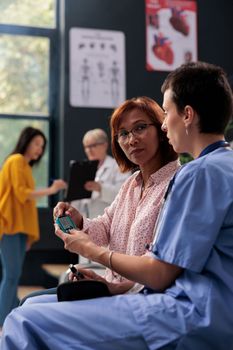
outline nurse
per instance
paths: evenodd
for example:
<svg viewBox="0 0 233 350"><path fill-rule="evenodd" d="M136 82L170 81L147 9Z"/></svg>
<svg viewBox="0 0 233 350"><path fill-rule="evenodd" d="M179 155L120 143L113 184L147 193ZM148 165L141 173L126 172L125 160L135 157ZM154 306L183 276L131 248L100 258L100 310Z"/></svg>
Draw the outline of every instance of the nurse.
<svg viewBox="0 0 233 350"><path fill-rule="evenodd" d="M80 231L72 230L70 235L64 234L56 226L56 233L64 242L65 248L72 252L79 253L112 269L127 278L145 285L143 293L80 301L25 305L13 311L7 318L5 323L1 349L61 349L66 348L95 350L134 349L222 350L227 347L232 350L233 328L233 198L233 153L224 137L224 131L232 115L232 93L225 74L221 68L207 63L197 62L183 65L169 74L162 87L164 98L163 105L165 117L162 127L176 152L188 152L195 159L179 170L170 184L150 252L143 256L129 256L96 246L86 234Z"/></svg>

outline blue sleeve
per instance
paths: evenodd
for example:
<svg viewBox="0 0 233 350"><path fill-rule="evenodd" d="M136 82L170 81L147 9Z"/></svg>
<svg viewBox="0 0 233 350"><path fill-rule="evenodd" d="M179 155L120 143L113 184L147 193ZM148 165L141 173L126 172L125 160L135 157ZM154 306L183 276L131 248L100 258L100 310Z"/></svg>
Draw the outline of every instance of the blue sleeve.
<svg viewBox="0 0 233 350"><path fill-rule="evenodd" d="M229 203L232 199L227 188L227 182L222 181L223 176L223 172L207 166L201 166L200 162L193 161L182 169L177 175L173 187L165 205L156 241L153 246L153 252L158 259L198 272L202 270L206 262L223 223Z"/></svg>

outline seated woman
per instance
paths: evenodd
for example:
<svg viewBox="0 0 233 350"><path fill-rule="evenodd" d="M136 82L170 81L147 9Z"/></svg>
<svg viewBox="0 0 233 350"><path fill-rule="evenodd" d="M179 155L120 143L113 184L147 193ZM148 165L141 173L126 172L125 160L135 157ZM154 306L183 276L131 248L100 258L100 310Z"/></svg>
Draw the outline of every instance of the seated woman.
<svg viewBox="0 0 233 350"><path fill-rule="evenodd" d="M123 182L130 176L130 172L122 173L119 168L117 162L112 157L107 154L108 148L108 137L105 131L101 129L94 129L86 132L83 138L83 146L88 160L98 160L99 164L94 181L88 181L85 185L85 189L92 192L91 198L72 201L71 205L80 211L80 213L91 219L103 214L105 208L111 204L115 198Z"/></svg>
<svg viewBox="0 0 233 350"><path fill-rule="evenodd" d="M93 241L100 246L107 246L111 249L131 255L141 255L145 253L145 244L149 242L153 234L153 230L168 182L178 168L179 164L177 160L177 155L169 144L166 136L161 130L161 123L163 116L163 112L156 102L147 97L139 97L126 101L115 110L110 121L112 140L112 153L123 173L133 171L134 173L123 185L120 191L112 205L106 209L104 215L91 220L86 219L66 203L60 203L55 211L55 217L57 211L62 212L66 210L71 212L77 226L85 231ZM106 277L108 281L116 282L125 280L120 276L107 269ZM115 136L120 132L121 138Z"/></svg>
<svg viewBox="0 0 233 350"><path fill-rule="evenodd" d="M161 121L163 117L163 111L155 101L147 97L140 97L127 100L115 110L111 118L112 152L122 172L134 171L133 175L126 180L112 204L106 209L103 215L91 220L84 217L68 203L59 203L55 211L55 216L67 209L71 214L78 228L82 228L97 245L108 247L113 250L131 255L141 255L145 253L145 244L151 241L155 224L167 185L179 166L178 155L169 144L166 136L161 129ZM125 290L130 289L134 283L128 281L120 275L107 268L105 276L107 280L115 283L125 281ZM43 291L35 292L26 297L27 303L32 296L44 294L56 294L56 288ZM25 297L21 303L25 302Z"/></svg>

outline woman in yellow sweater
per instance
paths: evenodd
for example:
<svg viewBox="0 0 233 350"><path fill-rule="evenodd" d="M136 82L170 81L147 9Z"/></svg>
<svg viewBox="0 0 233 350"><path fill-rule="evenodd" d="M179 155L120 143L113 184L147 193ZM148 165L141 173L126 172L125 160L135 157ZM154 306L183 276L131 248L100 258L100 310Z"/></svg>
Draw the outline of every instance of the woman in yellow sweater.
<svg viewBox="0 0 233 350"><path fill-rule="evenodd" d="M44 153L46 144L46 139L41 130L30 127L26 127L21 133L15 148L5 161L0 172L0 254L2 266L2 278L0 286L0 327L1 327L7 314L18 304L17 293L17 289L26 250L30 248L31 244L39 239L39 227L37 210L35 200L40 197L52 195L56 193L60 190L66 188L66 183L60 179L54 181L51 186L43 189L35 190L35 184L32 172L32 166L39 162Z"/></svg>

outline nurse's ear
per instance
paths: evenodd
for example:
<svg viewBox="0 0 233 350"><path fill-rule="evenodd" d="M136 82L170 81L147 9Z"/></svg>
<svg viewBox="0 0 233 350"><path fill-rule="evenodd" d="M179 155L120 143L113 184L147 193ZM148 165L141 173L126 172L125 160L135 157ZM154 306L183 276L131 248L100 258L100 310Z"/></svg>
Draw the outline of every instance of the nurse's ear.
<svg viewBox="0 0 233 350"><path fill-rule="evenodd" d="M183 119L186 130L188 130L192 124L195 118L196 113L195 112L193 108L189 105L186 105L184 109L184 114Z"/></svg>

